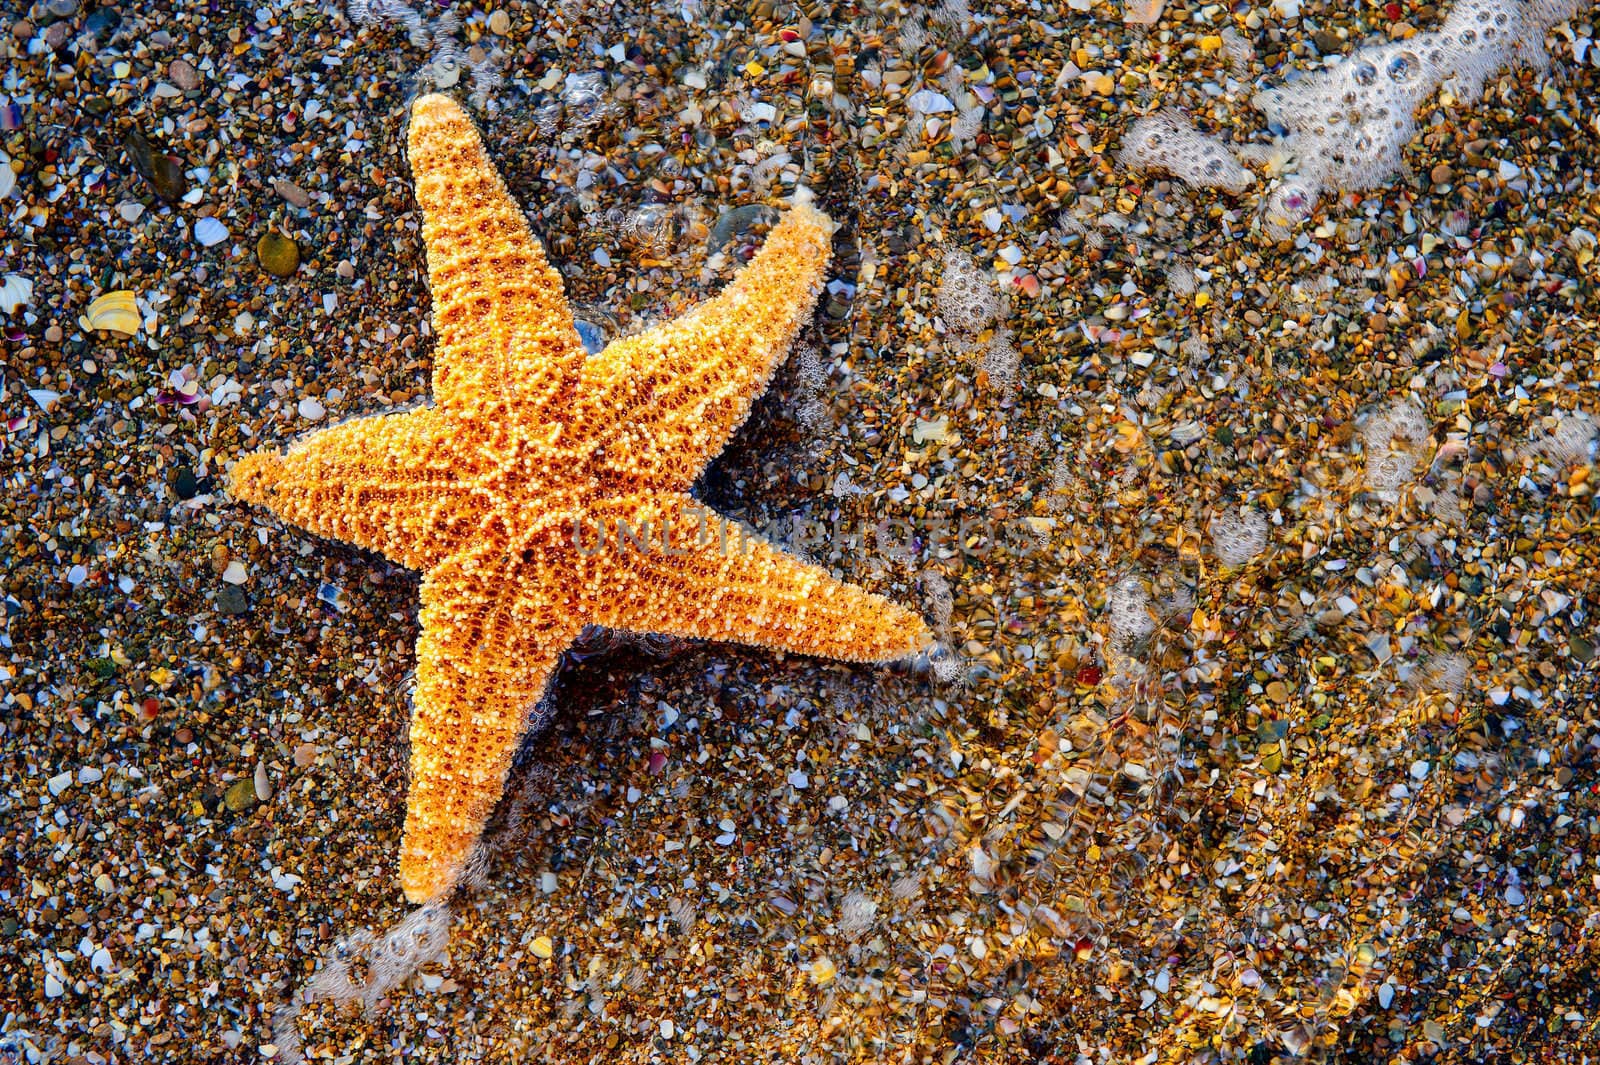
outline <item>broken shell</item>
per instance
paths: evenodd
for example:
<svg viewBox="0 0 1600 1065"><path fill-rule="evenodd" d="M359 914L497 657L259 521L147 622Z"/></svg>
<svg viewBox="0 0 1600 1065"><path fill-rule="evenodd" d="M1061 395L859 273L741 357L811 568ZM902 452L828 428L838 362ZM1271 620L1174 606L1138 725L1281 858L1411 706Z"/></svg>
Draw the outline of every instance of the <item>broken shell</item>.
<svg viewBox="0 0 1600 1065"><path fill-rule="evenodd" d="M141 321L135 302L134 293L128 290L119 290L103 294L91 303L82 320L85 327L91 330L104 330L131 336L138 332Z"/></svg>
<svg viewBox="0 0 1600 1065"><path fill-rule="evenodd" d="M32 298L33 286L31 281L14 274L6 274L0 284L0 310L12 315L22 306L29 304Z"/></svg>

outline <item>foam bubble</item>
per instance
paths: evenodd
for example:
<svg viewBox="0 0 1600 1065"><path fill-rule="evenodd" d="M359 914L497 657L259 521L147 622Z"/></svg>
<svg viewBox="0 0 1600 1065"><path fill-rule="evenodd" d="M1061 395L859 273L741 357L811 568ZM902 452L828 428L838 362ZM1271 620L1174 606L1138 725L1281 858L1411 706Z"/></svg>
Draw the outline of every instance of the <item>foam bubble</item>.
<svg viewBox="0 0 1600 1065"><path fill-rule="evenodd" d="M1254 175L1249 173L1223 140L1203 133L1182 113L1172 109L1165 109L1139 119L1129 128L1118 156L1119 161L1130 169L1168 173L1195 189L1221 188L1236 194L1242 192L1254 182Z"/></svg>
<svg viewBox="0 0 1600 1065"><path fill-rule="evenodd" d="M1423 449L1428 437L1428 424L1424 412L1413 402L1403 401L1382 409L1373 415L1362 430L1363 445L1366 457L1366 485L1373 492L1392 492L1410 480L1421 461Z"/></svg>
<svg viewBox="0 0 1600 1065"><path fill-rule="evenodd" d="M1543 71L1550 62L1543 40L1551 28L1575 16L1578 0L1459 0L1438 30L1357 50L1293 82L1260 91L1252 100L1270 122L1288 131L1282 144L1291 162L1264 204L1264 221L1269 233L1280 237L1310 215L1320 194L1327 189L1360 191L1382 185L1401 169L1403 149L1416 132L1415 111L1447 81L1460 101L1474 103L1489 77L1517 63Z"/></svg>
<svg viewBox="0 0 1600 1065"><path fill-rule="evenodd" d="M946 252L937 298L938 310L947 327L959 333L975 334L980 332L996 319L1000 310L999 296L991 279L966 252L954 249Z"/></svg>

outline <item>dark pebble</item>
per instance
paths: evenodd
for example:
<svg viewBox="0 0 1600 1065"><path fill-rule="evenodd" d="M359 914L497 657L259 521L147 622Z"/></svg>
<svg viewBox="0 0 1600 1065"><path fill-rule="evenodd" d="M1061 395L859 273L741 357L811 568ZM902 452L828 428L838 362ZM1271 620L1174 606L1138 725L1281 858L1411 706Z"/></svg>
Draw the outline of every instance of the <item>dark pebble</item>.
<svg viewBox="0 0 1600 1065"><path fill-rule="evenodd" d="M217 594L217 609L224 615L235 616L247 613L250 607L249 601L243 590L234 585L224 584Z"/></svg>
<svg viewBox="0 0 1600 1065"><path fill-rule="evenodd" d="M178 498L184 500L192 499L197 493L198 485L197 480L193 472L186 468L181 468L175 474L172 482L174 491Z"/></svg>
<svg viewBox="0 0 1600 1065"><path fill-rule="evenodd" d="M182 166L171 157L152 146L142 133L132 129L125 138L124 145L135 169L160 197L170 202L180 200L187 190L187 183Z"/></svg>

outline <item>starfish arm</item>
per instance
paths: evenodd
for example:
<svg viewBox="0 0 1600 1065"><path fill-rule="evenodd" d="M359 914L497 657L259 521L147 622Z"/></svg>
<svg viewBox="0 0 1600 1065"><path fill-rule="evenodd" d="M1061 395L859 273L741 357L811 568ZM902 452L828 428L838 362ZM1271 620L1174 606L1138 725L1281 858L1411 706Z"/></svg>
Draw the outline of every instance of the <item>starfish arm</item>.
<svg viewBox="0 0 1600 1065"><path fill-rule="evenodd" d="M764 391L803 321L810 315L820 288L830 248L831 222L818 210L802 204L791 209L769 235L760 252L717 297L688 314L634 336L618 339L583 365L582 392L599 411L616 412L616 420L599 443L604 447L603 469L610 479L627 489L686 489L748 415L753 399Z"/></svg>
<svg viewBox="0 0 1600 1065"><path fill-rule="evenodd" d="M423 582L411 742L411 779L399 875L407 899L420 903L444 896L454 885L500 795L515 752L561 654L582 626L568 610L541 592L539 582L514 567L497 545L470 547L426 574Z"/></svg>
<svg viewBox="0 0 1600 1065"><path fill-rule="evenodd" d="M434 398L441 407L471 413L484 403L498 401L511 411L534 416L567 400L585 355L565 298L560 274L549 265L521 210L487 156L478 131L459 105L448 97L432 93L415 102L407 143L423 224L437 342L433 380Z"/></svg>
<svg viewBox="0 0 1600 1065"><path fill-rule="evenodd" d="M934 637L920 616L892 602L834 577L825 570L779 550L747 528L711 512L685 494L661 493L615 501L574 532L585 575L584 611L597 624L628 631L737 642L796 653L854 661L887 661L912 655L931 646ZM598 540L598 527L604 522L606 540Z"/></svg>
<svg viewBox="0 0 1600 1065"><path fill-rule="evenodd" d="M476 509L470 487L458 481L448 465L452 426L430 409L349 420L301 439L282 453L261 450L238 460L230 471L229 491L235 498L268 507L285 520L321 536L342 540L380 553L411 568L424 569L439 562L477 527Z"/></svg>

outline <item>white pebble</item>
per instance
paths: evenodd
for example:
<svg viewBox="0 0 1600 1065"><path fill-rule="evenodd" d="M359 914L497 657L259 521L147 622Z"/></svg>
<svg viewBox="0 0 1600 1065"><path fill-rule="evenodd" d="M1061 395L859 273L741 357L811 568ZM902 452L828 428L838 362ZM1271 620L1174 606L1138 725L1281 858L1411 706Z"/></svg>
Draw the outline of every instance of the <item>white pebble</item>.
<svg viewBox="0 0 1600 1065"><path fill-rule="evenodd" d="M216 218L208 216L200 219L195 223L194 230L195 239L204 247L211 247L227 239L229 235L228 229Z"/></svg>
<svg viewBox="0 0 1600 1065"><path fill-rule="evenodd" d="M310 421L317 421L324 417L326 410L322 403L312 397L305 397L300 400L297 406L298 413L303 418Z"/></svg>
<svg viewBox="0 0 1600 1065"><path fill-rule="evenodd" d="M809 785L809 778L805 772L797 769L789 774L787 778L789 784L797 790L805 790Z"/></svg>
<svg viewBox="0 0 1600 1065"><path fill-rule="evenodd" d="M58 796L73 783L73 774L69 771L64 771L52 777L47 782L47 786L52 795Z"/></svg>
<svg viewBox="0 0 1600 1065"><path fill-rule="evenodd" d="M222 581L234 585L243 585L248 579L248 572L244 564L237 560L229 562L222 575Z"/></svg>

